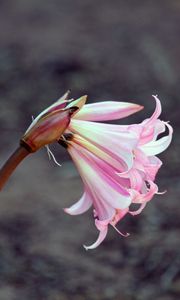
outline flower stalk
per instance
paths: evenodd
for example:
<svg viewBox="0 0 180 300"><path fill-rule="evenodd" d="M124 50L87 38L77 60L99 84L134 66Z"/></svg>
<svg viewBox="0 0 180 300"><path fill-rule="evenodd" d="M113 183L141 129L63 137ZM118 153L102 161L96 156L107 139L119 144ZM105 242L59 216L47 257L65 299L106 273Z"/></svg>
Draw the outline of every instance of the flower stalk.
<svg viewBox="0 0 180 300"><path fill-rule="evenodd" d="M0 190L2 190L2 189L6 183L13 172L21 162L23 159L27 157L30 153L26 148L20 145L9 158L3 166L0 171Z"/></svg>

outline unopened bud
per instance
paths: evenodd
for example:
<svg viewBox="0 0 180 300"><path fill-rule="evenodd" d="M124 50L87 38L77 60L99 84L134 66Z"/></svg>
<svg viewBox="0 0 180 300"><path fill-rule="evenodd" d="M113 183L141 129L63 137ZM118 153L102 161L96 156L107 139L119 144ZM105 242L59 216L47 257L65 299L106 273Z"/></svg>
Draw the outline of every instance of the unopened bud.
<svg viewBox="0 0 180 300"><path fill-rule="evenodd" d="M79 110L82 105L82 101L81 98L77 100L67 100L66 97L69 94L65 94L64 96L37 116L33 121L25 133L20 142L29 152L34 152L44 146L59 140L60 137L67 128L70 122L71 118L75 113L75 112ZM84 101L85 103L85 98Z"/></svg>

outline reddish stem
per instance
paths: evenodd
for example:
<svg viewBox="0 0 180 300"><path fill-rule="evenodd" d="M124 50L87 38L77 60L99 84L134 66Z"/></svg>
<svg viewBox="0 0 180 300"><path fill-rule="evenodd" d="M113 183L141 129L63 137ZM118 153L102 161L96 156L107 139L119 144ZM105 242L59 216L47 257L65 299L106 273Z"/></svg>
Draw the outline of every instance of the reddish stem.
<svg viewBox="0 0 180 300"><path fill-rule="evenodd" d="M30 152L23 147L24 146L19 146L9 158L3 166L0 171L0 191L6 183L9 178L13 172L20 163Z"/></svg>

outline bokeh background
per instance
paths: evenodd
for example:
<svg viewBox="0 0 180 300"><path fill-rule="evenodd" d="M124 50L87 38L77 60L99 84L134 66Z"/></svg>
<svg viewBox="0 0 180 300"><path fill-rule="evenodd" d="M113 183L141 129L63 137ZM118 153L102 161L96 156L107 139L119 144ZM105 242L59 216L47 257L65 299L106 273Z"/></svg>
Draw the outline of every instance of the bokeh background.
<svg viewBox="0 0 180 300"><path fill-rule="evenodd" d="M73 98L85 94L89 94L89 102L107 100L130 101L145 105L144 111L123 121L127 123L141 121L153 112L155 104L151 95L158 94L162 102L163 110L162 119L170 120L175 130L173 143L169 149L159 157L165 162L157 180L161 191L168 189L165 195L155 197L142 214L136 217L128 217L119 225L122 231L131 233L130 237L122 238L111 228L105 241L97 250L85 252L81 244L91 244L97 237L91 211L82 216L72 217L65 214L62 209L75 202L82 193L83 187L79 177L65 150L59 147L53 147L57 160L62 163L62 168L57 167L49 160L44 149L26 159L18 168L0 195L0 300L84 300L148 300L152 299L161 300L180 299L180 225L179 212L180 138L179 134L180 126L180 0L137 0L73 0L0 0L0 134L1 138L0 157L1 165L18 144L19 139L31 121L31 116L37 114L69 89Z"/></svg>

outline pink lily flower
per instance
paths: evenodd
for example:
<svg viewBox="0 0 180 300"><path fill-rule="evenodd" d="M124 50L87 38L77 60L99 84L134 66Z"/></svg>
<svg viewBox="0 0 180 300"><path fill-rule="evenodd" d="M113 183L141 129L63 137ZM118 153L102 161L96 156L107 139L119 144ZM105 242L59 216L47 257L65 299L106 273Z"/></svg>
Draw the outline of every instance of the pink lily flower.
<svg viewBox="0 0 180 300"><path fill-rule="evenodd" d="M141 106L128 103L106 102L84 105L72 118L68 128L60 141L67 149L73 160L83 181L85 189L84 193L80 200L69 208L64 210L71 215L81 214L87 211L93 204L94 208L95 225L99 231L99 235L97 241L90 246L83 246L87 249L94 249L103 241L106 236L109 224L113 226L119 233L123 235L117 228L116 224L129 212L134 215L140 213L145 206L147 202L151 200L154 194L158 192L157 185L154 183L155 177L162 163L155 155L160 153L168 147L172 138L172 128L169 124L159 120L158 118L161 112L161 105L159 99L155 95L156 103L156 109L152 117L139 124L126 126L122 125L115 125L93 122L96 121L101 121L119 119L141 110ZM132 212L128 209L131 203L136 203L141 206L137 211ZM157 140L158 135L165 131L166 126L169 130L169 134Z"/></svg>

